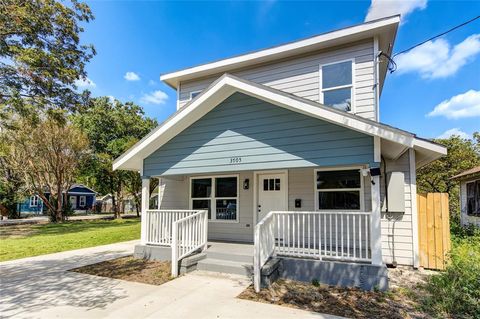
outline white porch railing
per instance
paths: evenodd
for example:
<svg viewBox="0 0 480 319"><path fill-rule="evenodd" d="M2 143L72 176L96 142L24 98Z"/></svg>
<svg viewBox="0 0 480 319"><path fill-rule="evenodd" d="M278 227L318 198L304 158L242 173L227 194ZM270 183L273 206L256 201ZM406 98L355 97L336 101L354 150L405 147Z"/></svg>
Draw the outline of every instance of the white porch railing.
<svg viewBox="0 0 480 319"><path fill-rule="evenodd" d="M259 292L260 286L261 269L272 255L320 259L326 259L348 261L356 261L371 262L371 212L312 212L288 211L286 212L270 212L256 225L254 240L255 247L254 260L254 287Z"/></svg>
<svg viewBox="0 0 480 319"><path fill-rule="evenodd" d="M202 248L206 248L207 243L208 225L208 214L207 210L203 210L176 221L172 225L173 234L172 241L172 256L171 260L172 270L172 277L178 277L178 262L183 258Z"/></svg>
<svg viewBox="0 0 480 319"><path fill-rule="evenodd" d="M146 221L146 234L145 236L146 240L146 244L153 245L171 246L172 243L173 231L172 232L173 223L188 216L200 212L197 210L147 210L145 215Z"/></svg>

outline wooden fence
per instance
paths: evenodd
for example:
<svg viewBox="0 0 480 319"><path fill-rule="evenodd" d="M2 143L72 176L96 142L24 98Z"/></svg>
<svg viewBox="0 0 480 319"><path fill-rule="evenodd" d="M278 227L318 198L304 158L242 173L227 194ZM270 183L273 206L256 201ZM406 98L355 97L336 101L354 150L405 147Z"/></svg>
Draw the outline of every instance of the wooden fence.
<svg viewBox="0 0 480 319"><path fill-rule="evenodd" d="M441 270L445 268L447 254L450 250L450 236L449 213L449 202L447 193L428 193L424 194L417 194L418 223L419 231L419 247L420 267L431 269L437 269Z"/></svg>

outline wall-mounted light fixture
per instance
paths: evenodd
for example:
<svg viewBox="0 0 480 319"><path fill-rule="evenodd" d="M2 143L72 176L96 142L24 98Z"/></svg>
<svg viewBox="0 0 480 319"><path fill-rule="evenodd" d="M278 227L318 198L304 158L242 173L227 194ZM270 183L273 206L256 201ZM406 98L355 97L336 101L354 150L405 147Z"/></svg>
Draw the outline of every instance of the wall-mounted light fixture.
<svg viewBox="0 0 480 319"><path fill-rule="evenodd" d="M244 180L243 184L243 188L244 190L248 190L249 188L249 180L248 178Z"/></svg>

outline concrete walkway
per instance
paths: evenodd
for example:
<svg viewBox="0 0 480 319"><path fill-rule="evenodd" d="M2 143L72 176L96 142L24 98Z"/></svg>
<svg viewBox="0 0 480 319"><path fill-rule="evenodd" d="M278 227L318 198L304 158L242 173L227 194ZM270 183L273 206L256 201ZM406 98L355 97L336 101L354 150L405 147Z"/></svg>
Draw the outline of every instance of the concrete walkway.
<svg viewBox="0 0 480 319"><path fill-rule="evenodd" d="M21 225L32 224L49 223L49 217L42 215L40 216L34 216L26 218L14 219L6 219L0 220L0 226ZM113 219L113 214L91 214L87 215L74 215L68 217L68 221L93 220L108 219ZM134 218L138 216L134 213L130 214L131 213L120 214L122 218Z"/></svg>
<svg viewBox="0 0 480 319"><path fill-rule="evenodd" d="M27 258L0 263L0 318L277 318L339 318L290 308L242 300L234 298L248 286L249 282L243 277L204 272L194 272L178 278L160 286L149 285L75 273L67 270L77 267L131 254L137 241L127 242Z"/></svg>

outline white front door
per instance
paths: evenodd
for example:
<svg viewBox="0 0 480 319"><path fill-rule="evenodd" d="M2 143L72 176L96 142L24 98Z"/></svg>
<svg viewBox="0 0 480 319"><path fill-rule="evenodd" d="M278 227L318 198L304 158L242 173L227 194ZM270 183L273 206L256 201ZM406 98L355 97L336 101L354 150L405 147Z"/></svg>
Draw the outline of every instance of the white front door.
<svg viewBox="0 0 480 319"><path fill-rule="evenodd" d="M257 181L258 196L257 211L257 222L261 221L270 211L284 211L288 210L287 190L286 173L281 172L279 173L265 173L258 174Z"/></svg>
<svg viewBox="0 0 480 319"><path fill-rule="evenodd" d="M77 197L75 196L70 196L69 201L70 199L70 204L72 209L76 209L77 207Z"/></svg>

